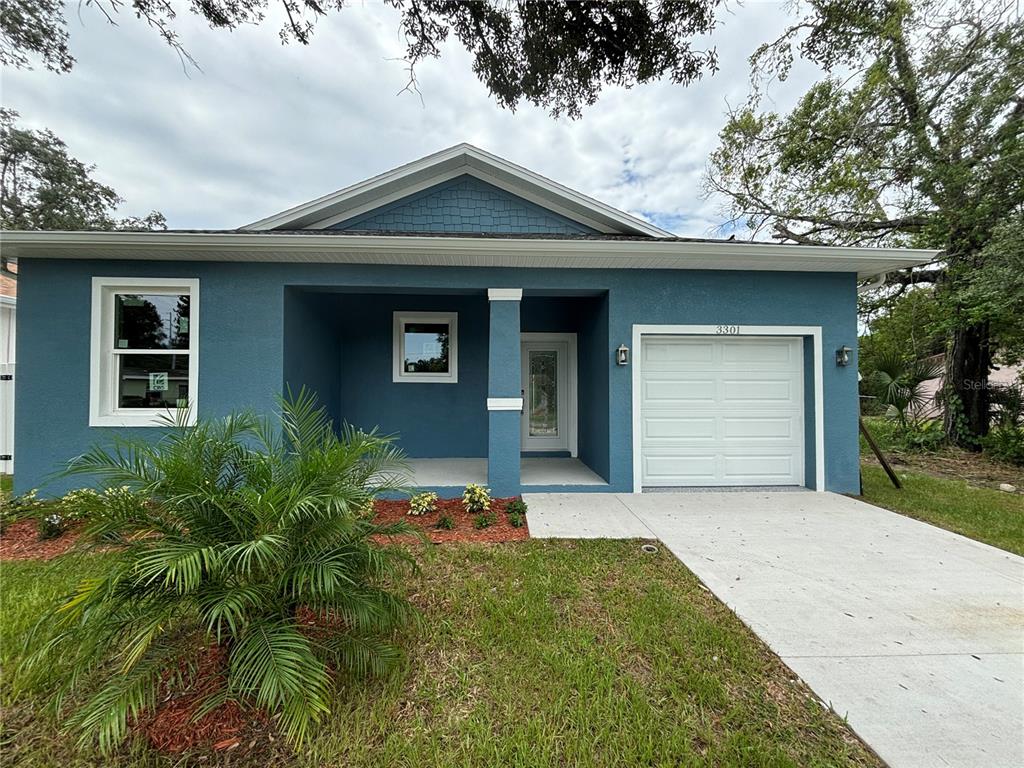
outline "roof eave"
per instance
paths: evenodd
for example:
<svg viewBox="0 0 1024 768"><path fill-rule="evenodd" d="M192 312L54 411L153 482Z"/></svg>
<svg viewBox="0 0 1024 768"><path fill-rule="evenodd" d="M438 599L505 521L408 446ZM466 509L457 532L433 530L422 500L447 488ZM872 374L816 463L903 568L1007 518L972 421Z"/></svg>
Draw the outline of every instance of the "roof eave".
<svg viewBox="0 0 1024 768"><path fill-rule="evenodd" d="M90 259L113 259L392 264L435 266L494 266L550 268L673 269L835 272L854 272L862 278L932 262L942 252L929 250L802 246L738 241L704 242L653 240L565 240L398 236L364 236L342 237L336 235L256 233L97 232L10 232L0 233L5 254L15 257Z"/></svg>

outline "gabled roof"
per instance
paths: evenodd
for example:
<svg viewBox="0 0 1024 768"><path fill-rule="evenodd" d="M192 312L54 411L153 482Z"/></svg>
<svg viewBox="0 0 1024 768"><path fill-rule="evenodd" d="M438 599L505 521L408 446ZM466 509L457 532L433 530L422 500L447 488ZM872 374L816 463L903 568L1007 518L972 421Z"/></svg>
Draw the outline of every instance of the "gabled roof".
<svg viewBox="0 0 1024 768"><path fill-rule="evenodd" d="M468 174L602 233L656 237L672 237L671 233L467 143L462 143L330 194L244 226L241 230L272 230L323 229L421 191L458 176Z"/></svg>

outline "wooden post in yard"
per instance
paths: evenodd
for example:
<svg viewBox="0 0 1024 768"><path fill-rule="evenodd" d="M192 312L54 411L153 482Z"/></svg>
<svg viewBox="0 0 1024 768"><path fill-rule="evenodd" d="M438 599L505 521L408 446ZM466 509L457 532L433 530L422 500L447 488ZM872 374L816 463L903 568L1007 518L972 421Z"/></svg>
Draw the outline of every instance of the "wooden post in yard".
<svg viewBox="0 0 1024 768"><path fill-rule="evenodd" d="M858 417L859 427L861 433L880 462L883 468L889 477L895 488L902 489L901 482L871 435L867 429L862 417Z"/></svg>

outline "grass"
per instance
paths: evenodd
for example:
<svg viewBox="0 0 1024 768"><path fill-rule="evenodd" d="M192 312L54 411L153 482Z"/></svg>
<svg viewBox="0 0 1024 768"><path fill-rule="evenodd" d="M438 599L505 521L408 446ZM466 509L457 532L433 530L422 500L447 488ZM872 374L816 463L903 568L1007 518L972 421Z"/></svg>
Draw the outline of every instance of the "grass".
<svg viewBox="0 0 1024 768"><path fill-rule="evenodd" d="M762 643L667 552L640 554L638 542L531 542L499 546L457 545L422 549L420 574L407 585L425 620L402 640L408 654L396 673L345 692L307 752L285 761L298 766L676 766L876 766L880 764L834 715L825 710ZM1 590L0 664L8 670L21 653L21 639L40 609L104 562L4 563ZM13 699L4 687L5 724L1 749L19 766L98 765L105 761L76 754L48 717L36 715L38 698ZM136 746L106 764L125 766L173 765ZM233 766L247 765L229 754Z"/></svg>
<svg viewBox="0 0 1024 768"><path fill-rule="evenodd" d="M0 474L0 496L9 495L13 489L13 475Z"/></svg>
<svg viewBox="0 0 1024 768"><path fill-rule="evenodd" d="M1024 556L1024 496L971 485L961 480L948 479L897 470L903 485L902 491L895 489L880 466L862 463L864 499L869 502Z"/></svg>

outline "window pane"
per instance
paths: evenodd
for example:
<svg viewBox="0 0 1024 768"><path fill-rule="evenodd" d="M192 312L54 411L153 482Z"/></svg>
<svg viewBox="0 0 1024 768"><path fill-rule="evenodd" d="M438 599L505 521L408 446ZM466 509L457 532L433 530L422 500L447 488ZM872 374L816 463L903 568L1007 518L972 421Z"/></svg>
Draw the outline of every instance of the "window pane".
<svg viewBox="0 0 1024 768"><path fill-rule="evenodd" d="M529 432L530 436L551 437L558 437L557 351L529 351Z"/></svg>
<svg viewBox="0 0 1024 768"><path fill-rule="evenodd" d="M448 323L405 323L403 331L404 335L404 371L408 373L449 373L449 343L450 335Z"/></svg>
<svg viewBox="0 0 1024 768"><path fill-rule="evenodd" d="M115 356L118 361L118 408L173 408L188 405L188 389L189 355L183 354L157 355L128 354Z"/></svg>
<svg viewBox="0 0 1024 768"><path fill-rule="evenodd" d="M115 294L115 304L114 347L120 349L187 349L189 345L190 299L187 295L133 294Z"/></svg>

